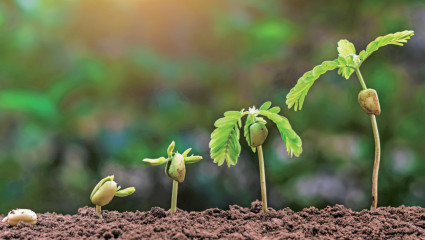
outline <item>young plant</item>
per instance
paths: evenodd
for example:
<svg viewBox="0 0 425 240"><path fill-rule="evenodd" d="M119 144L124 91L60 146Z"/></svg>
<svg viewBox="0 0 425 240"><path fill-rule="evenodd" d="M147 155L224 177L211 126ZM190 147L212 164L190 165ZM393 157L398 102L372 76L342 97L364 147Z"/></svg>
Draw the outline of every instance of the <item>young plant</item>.
<svg viewBox="0 0 425 240"><path fill-rule="evenodd" d="M96 205L96 210L97 216L101 219L102 219L101 208L102 207L110 203L114 196L120 197L124 197L130 195L135 192L135 188L134 187L130 187L122 190L119 189L122 187L118 186L117 187L117 183L113 181L114 177L115 176L108 176L101 180L95 187L92 192L90 196L91 202Z"/></svg>
<svg viewBox="0 0 425 240"><path fill-rule="evenodd" d="M259 116L264 116L275 123L286 146L287 151L290 156L298 156L302 151L302 143L300 138L293 130L288 120L277 113L281 112L279 107L270 108L272 102L266 102L257 110L255 106L246 111L243 109L240 111L228 111L224 113L224 117L217 120L214 124L216 128L212 133L209 145L211 152L211 157L220 167L226 160L228 167L236 164L241 151L241 147L239 141L240 134L239 129L242 128L242 117L247 115L244 127L244 137L254 153L258 149L261 190L263 211L267 212L267 203L266 184L263 153L262 146L267 137L268 133L266 125L266 120Z"/></svg>
<svg viewBox="0 0 425 240"><path fill-rule="evenodd" d="M286 97L286 103L289 108L294 107L295 111L302 108L306 96L310 88L313 84L320 76L328 71L333 70L338 68L338 73L347 79L355 72L363 89L358 96L358 101L361 107L370 117L374 136L375 146L375 158L373 170L372 185L372 197L371 210L375 210L377 206L378 196L377 188L378 178L378 174L380 159L380 145L379 134L375 115L380 115L381 111L377 93L374 89L367 88L360 71L360 66L370 55L381 47L392 44L393 45L403 46L410 37L414 35L414 31L405 31L399 32L379 37L367 45L366 49L361 51L357 56L354 45L349 41L344 39L339 41L337 50L339 54L338 58L332 61L325 61L321 64L313 68L313 70L306 72L298 81L295 87L291 89L289 93Z"/></svg>
<svg viewBox="0 0 425 240"><path fill-rule="evenodd" d="M171 214L175 213L177 209L177 201L178 183L182 183L185 178L186 169L185 165L197 162L203 159L201 156L188 155L192 148L187 149L181 154L177 152L173 152L176 142L172 141L167 150L167 158L161 157L154 159L145 158L143 161L149 163L154 166L159 165L166 163L165 172L167 176L173 179L173 183L171 205Z"/></svg>

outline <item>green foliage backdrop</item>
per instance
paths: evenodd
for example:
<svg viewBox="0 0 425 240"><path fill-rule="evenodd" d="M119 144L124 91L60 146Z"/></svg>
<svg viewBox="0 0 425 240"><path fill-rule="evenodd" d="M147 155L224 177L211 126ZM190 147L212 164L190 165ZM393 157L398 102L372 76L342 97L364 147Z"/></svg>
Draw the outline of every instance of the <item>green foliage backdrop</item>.
<svg viewBox="0 0 425 240"><path fill-rule="evenodd" d="M245 142L241 140L241 154L236 167L220 168L210 159L208 145L214 123L224 112L271 101L281 109L303 141L303 153L297 158L288 158L278 132L273 126L264 147L270 206L275 208L290 207L296 210L313 205L321 208L330 204L343 204L356 210L369 207L373 157L373 137L370 133L369 119L357 104L357 96L360 88L355 78L343 79L334 71L321 75L321 83L309 89L309 103L297 112L285 106L286 95L302 75L324 60L335 58L338 39L346 39L362 50L377 36L408 29L415 30L415 36L403 47L389 46L370 56L362 71L369 86L379 91L382 113L378 118L381 133L382 149L379 189L379 205L425 205L425 150L423 140L425 133L425 4L421 1L343 1L333 0L301 1L297 0L271 1L252 0L214 1L183 0L179 4L165 0L97 0L93 1L8 0L0 2L0 211L3 215L12 208L30 208L38 212L51 211L74 213L80 206L90 205L89 195L93 187L102 177L113 174L122 186L136 186L136 193L126 198L116 199L104 209L131 210L146 210L154 206L169 208L171 183L160 168L151 168L140 160L147 157L161 156L171 141L176 140L180 152L193 146L193 153L205 157L200 163L188 166L186 181L179 188L179 208L198 210L213 207L225 208L230 204L247 205L261 196L256 156Z"/></svg>

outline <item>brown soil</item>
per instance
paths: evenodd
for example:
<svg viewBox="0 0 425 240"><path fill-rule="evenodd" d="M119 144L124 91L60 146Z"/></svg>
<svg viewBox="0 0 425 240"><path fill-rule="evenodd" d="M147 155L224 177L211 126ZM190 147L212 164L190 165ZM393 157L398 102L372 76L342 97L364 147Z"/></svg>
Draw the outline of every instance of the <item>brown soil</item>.
<svg viewBox="0 0 425 240"><path fill-rule="evenodd" d="M295 212L287 208L277 211L270 208L267 214L261 213L261 202L257 201L252 203L250 208L244 208L236 205L230 206L230 210L210 209L200 212L188 212L180 210L174 215L170 216L168 211L155 207L146 212L129 212L103 211L104 220L97 219L93 207L86 207L79 209L77 215L63 215L52 213L38 214L38 223L33 226L22 223L15 227L10 227L4 223L0 223L0 239L44 239L48 238L61 239L103 238L142 239L214 239L218 238L233 239L362 239L425 239L425 209L420 207L383 207L374 212L366 210L356 212L339 205L319 210L314 207L307 208L299 212Z"/></svg>

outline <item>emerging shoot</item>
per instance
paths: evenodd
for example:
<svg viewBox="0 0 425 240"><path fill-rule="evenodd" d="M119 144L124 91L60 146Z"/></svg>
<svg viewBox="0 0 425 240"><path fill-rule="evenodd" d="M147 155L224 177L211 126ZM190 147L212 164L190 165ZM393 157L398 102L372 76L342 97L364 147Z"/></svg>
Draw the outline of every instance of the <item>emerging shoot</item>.
<svg viewBox="0 0 425 240"><path fill-rule="evenodd" d="M167 150L167 158L161 157L154 159L145 158L143 161L151 164L152 165L161 165L166 163L165 172L167 176L173 179L172 197L171 204L171 214L175 213L177 209L177 203L178 183L182 183L185 178L186 170L185 165L197 162L203 159L202 157L193 155L189 156L188 155L192 148L187 149L181 154L177 152L173 152L176 142L172 141Z"/></svg>
<svg viewBox="0 0 425 240"><path fill-rule="evenodd" d="M264 162L262 146L267 137L268 133L265 120L260 115L265 116L276 124L282 139L286 146L287 151L290 156L298 156L302 151L302 143L300 138L293 130L288 120L277 113L281 112L279 107L274 107L270 108L272 102L266 102L257 110L255 106L246 111L243 109L240 111L228 111L224 113L224 117L217 120L214 124L216 128L211 135L211 140L209 144L211 151L211 157L220 167L226 160L228 167L235 165L240 154L241 148L239 141L240 134L239 131L242 126L242 117L247 115L244 127L244 137L254 153L258 149L260 178L263 212L267 212L267 203L266 184Z"/></svg>
<svg viewBox="0 0 425 240"><path fill-rule="evenodd" d="M113 181L114 177L115 176L108 176L103 179L96 185L91 194L90 197L91 202L96 205L96 210L97 216L101 219L102 219L101 208L102 207L110 203L114 196L120 197L124 197L130 195L135 192L135 187L131 187L121 190L121 186L117 186L117 183Z"/></svg>
<svg viewBox="0 0 425 240"><path fill-rule="evenodd" d="M403 46L410 37L414 35L414 31L405 31L399 32L379 37L367 45L367 49L363 50L357 55L354 45L347 40L343 39L338 42L338 49L339 57L332 61L325 61L321 64L313 68L313 70L306 72L298 81L296 85L289 93L286 97L286 103L290 109L292 107L297 110L302 108L305 98L310 88L313 84L320 76L328 71L333 70L338 68L338 73L347 79L355 72L363 89L358 96L358 101L362 109L370 116L375 142L375 157L373 169L372 186L372 196L371 211L376 210L378 198L378 175L380 160L380 144L378 128L375 116L380 115L381 111L377 93L374 89L368 89L359 69L362 64L370 55L381 47L392 44L393 45Z"/></svg>

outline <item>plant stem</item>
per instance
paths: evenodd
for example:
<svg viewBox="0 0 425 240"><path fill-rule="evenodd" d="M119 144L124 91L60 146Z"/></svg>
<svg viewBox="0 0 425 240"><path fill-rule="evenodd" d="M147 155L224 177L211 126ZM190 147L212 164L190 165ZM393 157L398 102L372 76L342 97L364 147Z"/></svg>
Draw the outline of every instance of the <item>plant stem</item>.
<svg viewBox="0 0 425 240"><path fill-rule="evenodd" d="M259 160L260 179L261 188L262 202L263 212L266 213L267 211L267 201L266 184L265 173L264 160L262 148L262 145L261 145L257 147L257 148Z"/></svg>
<svg viewBox="0 0 425 240"><path fill-rule="evenodd" d="M97 205L96 206L96 212L99 219L102 219L103 218L101 212L101 206Z"/></svg>
<svg viewBox="0 0 425 240"><path fill-rule="evenodd" d="M377 206L378 196L378 176L380 161L380 155L381 151L380 146L380 140L376 117L374 114L370 114L370 117L374 136L375 148L375 156L373 169L372 182L372 200L370 210L372 211L376 210ZM355 70L358 78L361 84L363 89L366 90L367 88L360 71L357 67Z"/></svg>
<svg viewBox="0 0 425 240"><path fill-rule="evenodd" d="M177 205L177 198L178 186L178 182L175 180L173 180L172 198L171 203L171 214L172 214L176 213Z"/></svg>
<svg viewBox="0 0 425 240"><path fill-rule="evenodd" d="M378 196L378 176L380 161L380 152L381 154L380 145L380 139L377 125L376 118L374 114L370 114L370 117L372 125L374 135L375 147L375 157L373 169L372 184L372 201L370 210L372 211L376 210L377 206Z"/></svg>
<svg viewBox="0 0 425 240"><path fill-rule="evenodd" d="M355 68L356 74L360 82L360 85L361 83L363 89L366 90L367 88L362 76L360 70L357 68Z"/></svg>

